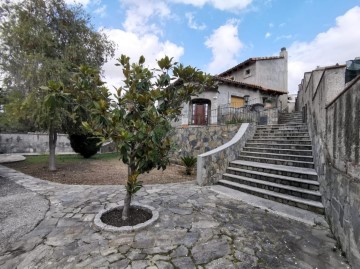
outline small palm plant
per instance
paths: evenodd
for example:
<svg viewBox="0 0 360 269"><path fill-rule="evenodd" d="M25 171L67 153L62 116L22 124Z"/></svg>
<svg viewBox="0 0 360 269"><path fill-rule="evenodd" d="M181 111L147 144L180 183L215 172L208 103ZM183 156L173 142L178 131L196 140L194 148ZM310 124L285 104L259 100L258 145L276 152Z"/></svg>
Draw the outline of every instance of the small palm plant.
<svg viewBox="0 0 360 269"><path fill-rule="evenodd" d="M183 156L185 157L181 157L181 159L186 168L186 175L191 175L192 173L192 171L196 164L197 160L197 158L192 156Z"/></svg>

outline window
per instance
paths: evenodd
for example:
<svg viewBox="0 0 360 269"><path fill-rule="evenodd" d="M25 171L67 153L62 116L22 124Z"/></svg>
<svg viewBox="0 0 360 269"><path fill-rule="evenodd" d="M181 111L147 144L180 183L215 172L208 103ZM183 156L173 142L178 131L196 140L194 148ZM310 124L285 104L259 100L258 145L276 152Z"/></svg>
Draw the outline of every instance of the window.
<svg viewBox="0 0 360 269"><path fill-rule="evenodd" d="M242 97L235 96L231 96L231 107L235 108L239 108L244 106L245 104L244 98Z"/></svg>
<svg viewBox="0 0 360 269"><path fill-rule="evenodd" d="M245 71L245 75L247 75L247 76L251 74L251 70L250 69L246 69Z"/></svg>

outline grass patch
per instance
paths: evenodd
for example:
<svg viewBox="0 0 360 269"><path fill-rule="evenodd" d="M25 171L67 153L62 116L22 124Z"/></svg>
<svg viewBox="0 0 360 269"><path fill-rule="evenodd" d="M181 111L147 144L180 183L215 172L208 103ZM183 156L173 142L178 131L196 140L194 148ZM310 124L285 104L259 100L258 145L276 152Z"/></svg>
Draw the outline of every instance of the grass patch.
<svg viewBox="0 0 360 269"><path fill-rule="evenodd" d="M75 163L84 161L103 160L108 160L119 159L119 154L117 153L106 153L102 154L97 154L88 159L83 158L82 156L78 154L62 155L56 155L56 163ZM45 155L26 156L26 160L24 162L27 164L43 164L48 162L49 155Z"/></svg>

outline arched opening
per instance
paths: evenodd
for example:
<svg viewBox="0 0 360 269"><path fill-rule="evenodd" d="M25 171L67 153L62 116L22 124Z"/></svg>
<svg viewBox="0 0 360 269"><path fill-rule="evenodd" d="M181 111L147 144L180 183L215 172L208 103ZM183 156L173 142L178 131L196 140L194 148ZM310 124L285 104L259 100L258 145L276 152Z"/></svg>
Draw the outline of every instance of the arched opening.
<svg viewBox="0 0 360 269"><path fill-rule="evenodd" d="M210 121L211 109L211 101L207 99L193 99L190 103L190 112L191 118L190 120L191 124L196 125L208 125Z"/></svg>

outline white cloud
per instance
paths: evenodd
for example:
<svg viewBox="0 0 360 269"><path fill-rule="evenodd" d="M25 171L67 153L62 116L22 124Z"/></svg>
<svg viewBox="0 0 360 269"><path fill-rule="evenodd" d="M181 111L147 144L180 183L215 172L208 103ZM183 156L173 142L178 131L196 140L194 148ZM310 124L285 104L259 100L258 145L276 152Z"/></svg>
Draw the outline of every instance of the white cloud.
<svg viewBox="0 0 360 269"><path fill-rule="evenodd" d="M106 10L107 6L105 5L103 5L101 6L95 10L94 9L94 13L100 16L101 17L105 17L106 15Z"/></svg>
<svg viewBox="0 0 360 269"><path fill-rule="evenodd" d="M124 31L120 29L103 29L104 33L113 41L117 44L117 46L114 58L105 64L103 68L106 82L107 82L109 88L120 86L123 79L122 71L120 67L115 66L116 61L123 53L130 57L133 61L137 61L142 54L145 57L147 65L152 68L156 67L156 60L158 60L165 55L173 57L175 61L178 61L184 52L184 48L169 41L160 41L156 35L152 34L147 34L140 36L134 33Z"/></svg>
<svg viewBox="0 0 360 269"><path fill-rule="evenodd" d="M219 73L236 64L237 62L236 58L243 47L243 45L238 36L238 20L230 20L224 25L215 30L210 37L206 40L205 45L212 50L212 60L208 66L208 72L213 73Z"/></svg>
<svg viewBox="0 0 360 269"><path fill-rule="evenodd" d="M268 31L265 35L265 38L269 38L272 34L269 32Z"/></svg>
<svg viewBox="0 0 360 269"><path fill-rule="evenodd" d="M155 18L160 20L170 17L171 12L169 8L166 3L162 1L150 0L139 0L135 1L131 0L121 0L122 4L127 8L125 22L124 20L123 26L126 31L136 33L142 34L151 33L155 33L160 34L161 30L156 23L152 23L151 19Z"/></svg>
<svg viewBox="0 0 360 269"><path fill-rule="evenodd" d="M173 2L186 4L190 4L197 7L202 7L206 4L210 5L217 9L221 10L232 11L234 12L242 10L249 6L252 2L254 0L202 0L170 0Z"/></svg>
<svg viewBox="0 0 360 269"><path fill-rule="evenodd" d="M275 41L277 41L285 39L289 39L293 38L293 35L289 34L287 35L283 35L276 37Z"/></svg>
<svg viewBox="0 0 360 269"><path fill-rule="evenodd" d="M89 4L91 0L65 0L65 3L70 5L77 4L82 4L80 5L87 6Z"/></svg>
<svg viewBox="0 0 360 269"><path fill-rule="evenodd" d="M337 63L342 64L346 61L354 58L360 56L360 52L358 44L360 44L360 31L356 30L356 25L360 25L360 7L356 6L348 11L343 15L336 18L336 25L332 27L325 32L319 33L311 42L295 42L288 48L289 56L289 92L297 92L297 85L301 82L304 72L311 71L319 66L333 65Z"/></svg>
<svg viewBox="0 0 360 269"><path fill-rule="evenodd" d="M188 20L188 26L192 29L199 30L203 30L207 27L206 26L204 23L200 24L199 24L194 20L194 16L193 13L189 12L190 13L186 13L185 15Z"/></svg>

